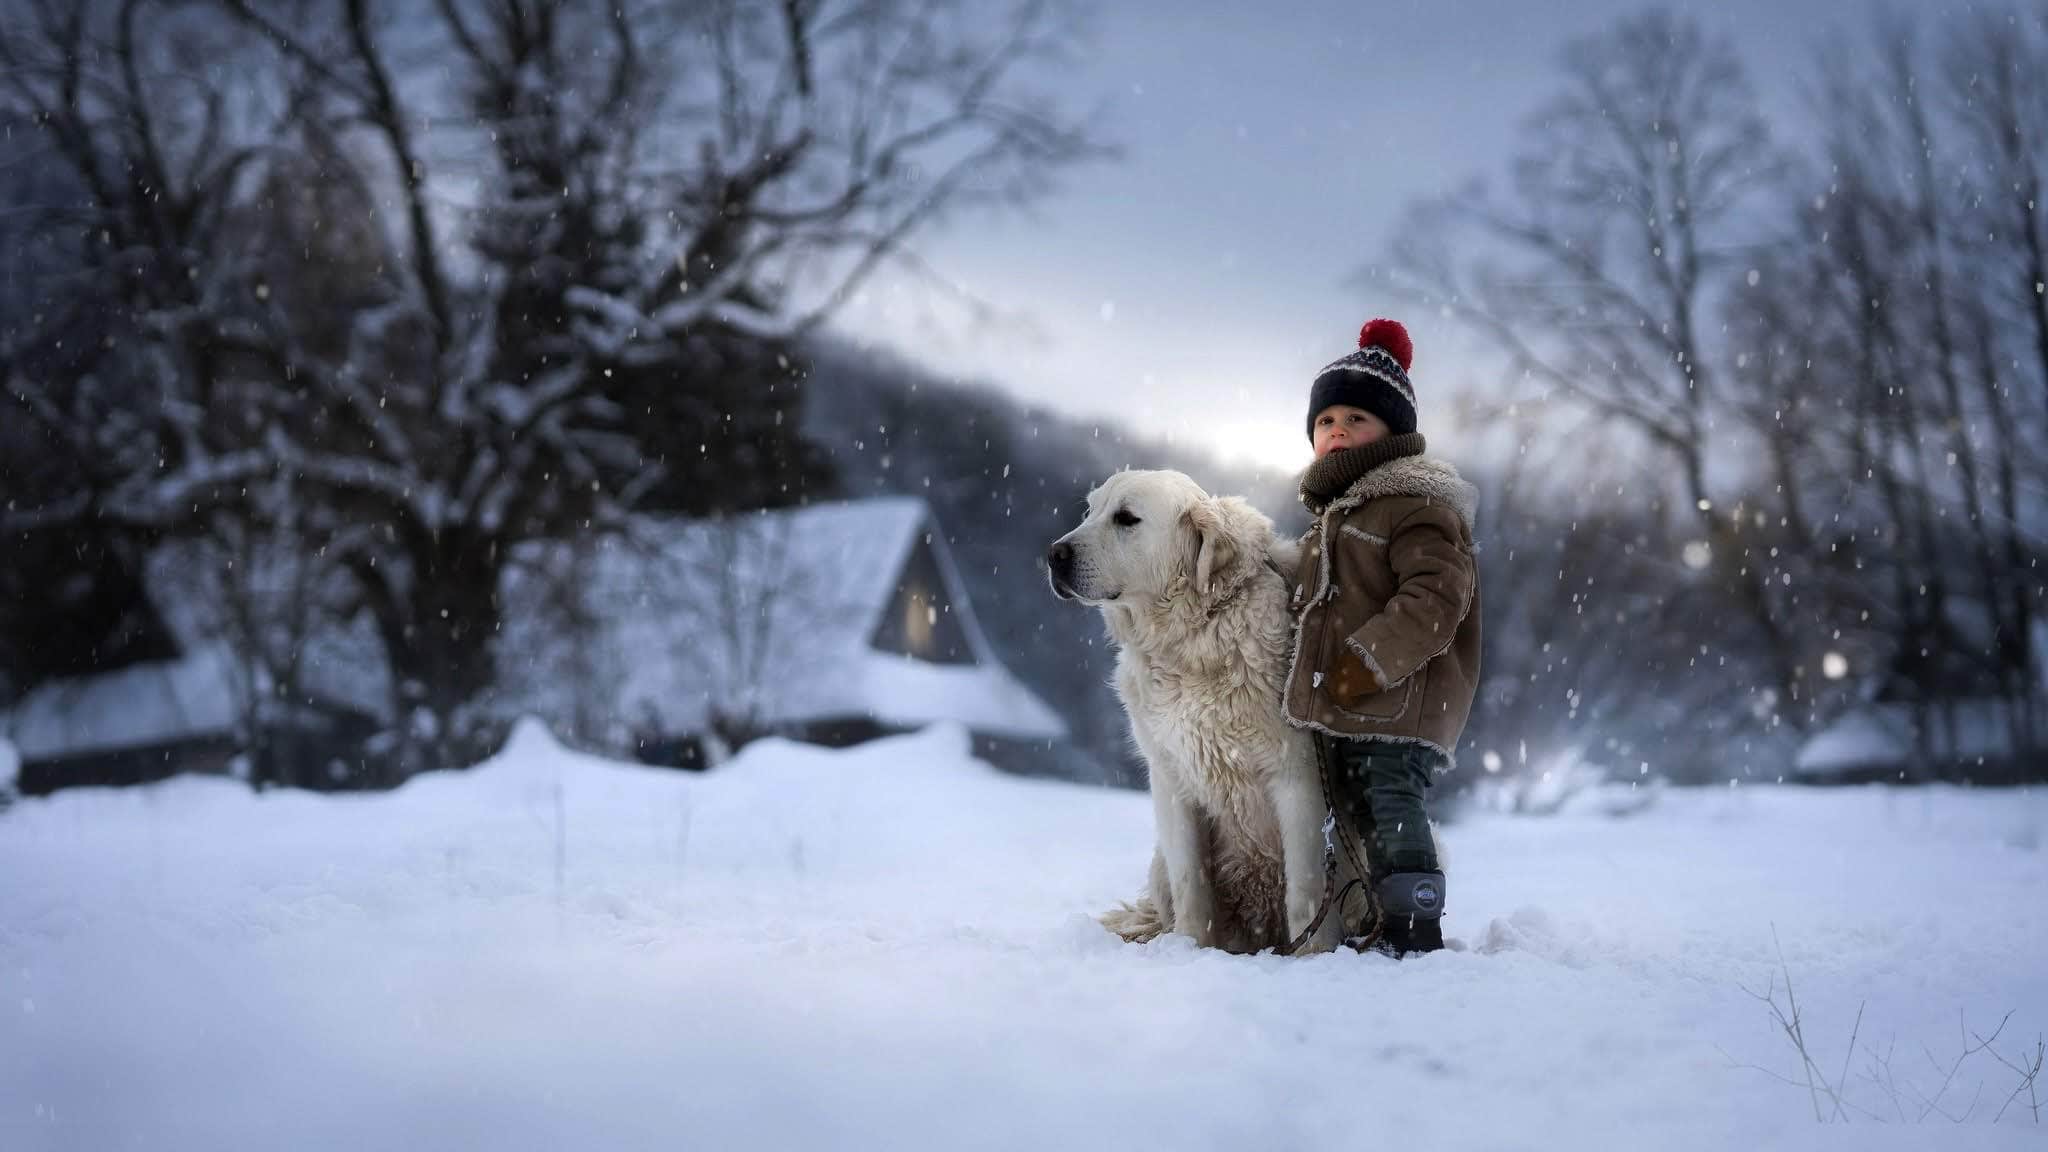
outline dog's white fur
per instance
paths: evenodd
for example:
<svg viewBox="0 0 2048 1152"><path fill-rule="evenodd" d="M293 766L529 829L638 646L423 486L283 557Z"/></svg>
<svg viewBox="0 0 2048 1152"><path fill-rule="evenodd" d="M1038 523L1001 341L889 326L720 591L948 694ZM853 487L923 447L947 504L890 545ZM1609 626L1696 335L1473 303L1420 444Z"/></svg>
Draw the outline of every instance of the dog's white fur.
<svg viewBox="0 0 2048 1152"><path fill-rule="evenodd" d="M1118 651L1115 685L1146 763L1158 828L1147 896L1103 916L1105 925L1131 941L1149 939L1169 930L1236 952L1284 946L1311 923L1326 893L1323 825L1327 810L1310 734L1285 722L1281 700L1291 641L1288 582L1296 566L1294 543L1277 538L1270 520L1241 499L1212 497L1179 472L1129 471L1112 476L1089 494L1085 521L1057 542L1050 567L1055 593L1100 607ZM1340 917L1334 908L1304 951L1327 950L1341 937ZM1339 885L1353 873L1340 861Z"/></svg>

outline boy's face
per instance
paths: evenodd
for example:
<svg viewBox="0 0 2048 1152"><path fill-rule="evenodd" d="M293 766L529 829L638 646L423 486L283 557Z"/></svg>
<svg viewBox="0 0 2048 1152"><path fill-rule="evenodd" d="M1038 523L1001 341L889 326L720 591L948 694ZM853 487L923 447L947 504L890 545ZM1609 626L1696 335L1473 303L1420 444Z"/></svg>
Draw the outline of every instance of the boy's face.
<svg viewBox="0 0 2048 1152"><path fill-rule="evenodd" d="M1390 430L1383 420L1363 408L1339 404L1324 409L1316 417L1313 428L1313 455L1319 459L1334 451L1373 443L1386 437Z"/></svg>

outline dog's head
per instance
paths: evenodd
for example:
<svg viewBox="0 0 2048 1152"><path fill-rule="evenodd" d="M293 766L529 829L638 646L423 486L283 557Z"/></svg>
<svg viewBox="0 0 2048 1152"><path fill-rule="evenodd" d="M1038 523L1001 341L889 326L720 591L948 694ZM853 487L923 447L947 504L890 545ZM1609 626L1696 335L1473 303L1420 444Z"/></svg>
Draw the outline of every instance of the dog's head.
<svg viewBox="0 0 2048 1152"><path fill-rule="evenodd" d="M1198 597L1207 597L1238 565L1255 559L1255 533L1270 533L1270 522L1239 499L1210 497L1188 476L1174 471L1125 471L1110 477L1089 494L1083 523L1053 543L1046 560L1054 594L1092 604L1149 602L1167 594L1176 579L1187 579Z"/></svg>

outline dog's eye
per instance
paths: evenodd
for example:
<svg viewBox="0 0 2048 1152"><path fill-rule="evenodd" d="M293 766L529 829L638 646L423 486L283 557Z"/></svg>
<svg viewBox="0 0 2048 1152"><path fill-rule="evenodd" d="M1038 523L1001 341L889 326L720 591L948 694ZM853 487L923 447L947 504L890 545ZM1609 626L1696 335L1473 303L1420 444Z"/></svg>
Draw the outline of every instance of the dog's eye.
<svg viewBox="0 0 2048 1152"><path fill-rule="evenodd" d="M1140 518L1127 509L1119 509L1112 517L1113 523L1120 527L1131 527L1141 523Z"/></svg>

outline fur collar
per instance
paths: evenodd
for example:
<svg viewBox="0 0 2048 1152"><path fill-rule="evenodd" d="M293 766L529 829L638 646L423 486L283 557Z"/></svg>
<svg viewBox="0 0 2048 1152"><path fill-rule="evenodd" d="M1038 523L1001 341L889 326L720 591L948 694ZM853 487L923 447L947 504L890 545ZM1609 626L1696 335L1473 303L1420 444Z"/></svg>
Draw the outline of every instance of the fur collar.
<svg viewBox="0 0 2048 1152"><path fill-rule="evenodd" d="M1477 487L1462 478L1453 464L1433 457L1419 455L1398 458L1378 466L1354 483L1325 509L1325 514L1346 512L1372 499L1391 496L1420 497L1451 507L1464 523L1468 532L1473 531L1478 499Z"/></svg>

